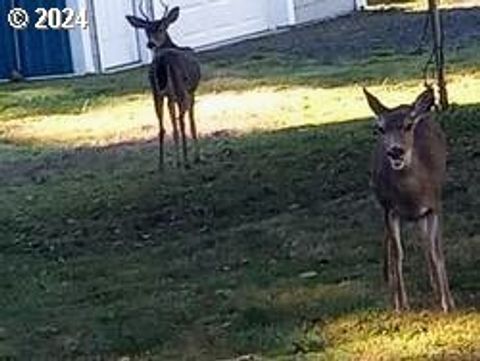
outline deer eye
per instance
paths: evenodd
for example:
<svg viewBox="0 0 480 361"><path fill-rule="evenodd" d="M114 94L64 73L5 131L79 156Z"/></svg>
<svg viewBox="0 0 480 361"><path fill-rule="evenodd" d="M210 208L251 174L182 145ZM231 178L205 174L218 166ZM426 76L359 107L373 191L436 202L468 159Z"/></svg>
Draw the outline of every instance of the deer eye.
<svg viewBox="0 0 480 361"><path fill-rule="evenodd" d="M375 133L378 134L384 134L385 132L385 130L383 126L377 124L375 127Z"/></svg>
<svg viewBox="0 0 480 361"><path fill-rule="evenodd" d="M162 26L162 22L155 22L151 24L150 29L151 32L154 33L158 31L159 31Z"/></svg>

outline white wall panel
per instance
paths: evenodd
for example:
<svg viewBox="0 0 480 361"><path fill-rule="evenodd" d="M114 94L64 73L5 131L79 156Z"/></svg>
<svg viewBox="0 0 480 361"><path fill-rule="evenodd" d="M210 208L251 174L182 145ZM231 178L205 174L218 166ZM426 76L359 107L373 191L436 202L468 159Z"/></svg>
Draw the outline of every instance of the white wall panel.
<svg viewBox="0 0 480 361"><path fill-rule="evenodd" d="M116 2L103 0L93 0L100 59L101 66L102 70L108 70L112 68L130 65L142 60L140 45L139 31L132 31L132 28L125 18L125 15L135 13L132 0L114 0Z"/></svg>
<svg viewBox="0 0 480 361"><path fill-rule="evenodd" d="M296 22L299 23L330 18L346 14L354 10L356 1L354 0L295 0L295 12Z"/></svg>
<svg viewBox="0 0 480 361"><path fill-rule="evenodd" d="M283 2L287 0L170 0L166 0L170 7L180 6L181 11L179 20L171 28L171 34L173 39L179 43L179 45L198 47L204 46L238 37L239 37L273 28L271 12L275 7L272 7L272 1L284 3ZM164 10L159 1L153 0L155 12L157 18L163 16ZM277 10L283 11L282 7L278 7Z"/></svg>

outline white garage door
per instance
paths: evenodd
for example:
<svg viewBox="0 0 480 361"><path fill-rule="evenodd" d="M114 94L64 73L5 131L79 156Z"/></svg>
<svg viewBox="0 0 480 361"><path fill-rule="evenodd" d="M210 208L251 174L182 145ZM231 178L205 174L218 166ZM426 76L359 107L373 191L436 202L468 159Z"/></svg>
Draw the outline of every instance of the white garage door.
<svg viewBox="0 0 480 361"><path fill-rule="evenodd" d="M98 0L93 0L94 7L100 59L102 70L111 70L112 68L124 66L137 63L141 61L141 53L139 45L138 33L134 31L125 19L125 14L134 14L133 4L133 0L116 0L113 6L112 1Z"/></svg>
<svg viewBox="0 0 480 361"><path fill-rule="evenodd" d="M351 0L334 0L336 1L328 0L295 0L295 14L297 23L301 23L316 20L320 20L334 17L352 12L355 8L355 1Z"/></svg>
<svg viewBox="0 0 480 361"><path fill-rule="evenodd" d="M282 1L280 0L164 0L170 7L179 6L181 10L179 20L172 27L170 33L172 37L179 45L196 47L203 46L245 35L265 30L269 28L269 10L271 1ZM155 12L157 18L162 16L164 12L159 0L153 0Z"/></svg>

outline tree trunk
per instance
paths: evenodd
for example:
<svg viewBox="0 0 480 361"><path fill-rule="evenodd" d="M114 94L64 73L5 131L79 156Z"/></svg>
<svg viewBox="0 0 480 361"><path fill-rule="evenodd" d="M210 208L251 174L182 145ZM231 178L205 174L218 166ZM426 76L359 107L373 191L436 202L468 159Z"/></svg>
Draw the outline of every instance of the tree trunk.
<svg viewBox="0 0 480 361"><path fill-rule="evenodd" d="M435 59L436 68L437 84L439 89L440 105L441 110L447 109L449 104L448 99L448 95L446 87L445 74L444 65L445 67L444 46L444 36L440 14L437 4L437 0L428 0L430 16L431 18L432 29L434 45Z"/></svg>

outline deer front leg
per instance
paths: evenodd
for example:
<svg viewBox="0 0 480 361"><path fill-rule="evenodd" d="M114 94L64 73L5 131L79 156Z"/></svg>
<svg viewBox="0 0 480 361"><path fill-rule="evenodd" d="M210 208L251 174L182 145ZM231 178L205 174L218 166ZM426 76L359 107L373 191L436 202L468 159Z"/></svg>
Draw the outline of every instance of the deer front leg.
<svg viewBox="0 0 480 361"><path fill-rule="evenodd" d="M159 140L159 169L162 170L164 165L164 139L165 135L164 120L163 122L164 116L164 100L163 96L154 93L154 99L155 109L159 125L158 142Z"/></svg>
<svg viewBox="0 0 480 361"><path fill-rule="evenodd" d="M383 245L383 274L384 280L389 286L393 278L392 274L391 255L391 245L392 237L389 228L388 215L388 211L385 211L384 217L384 221L385 229L382 247Z"/></svg>
<svg viewBox="0 0 480 361"><path fill-rule="evenodd" d="M392 268L391 274L393 277L391 284L392 286L394 306L397 312L408 309L409 307L405 286L403 274L403 258L404 258L401 240L400 223L400 217L393 212L389 212L388 219L388 226L391 237L390 246L390 252Z"/></svg>
<svg viewBox="0 0 480 361"><path fill-rule="evenodd" d="M187 143L185 125L185 118L188 101L187 99L182 99L182 100L179 105L179 120L181 139L182 143L182 147L183 161L185 166L189 165L188 164L187 151Z"/></svg>
<svg viewBox="0 0 480 361"><path fill-rule="evenodd" d="M168 106L172 125L173 135L174 140L175 150L176 163L177 167L180 167L180 163L179 144L179 138L177 120L175 107L176 107L175 101L172 99L168 99Z"/></svg>
<svg viewBox="0 0 480 361"><path fill-rule="evenodd" d="M195 120L195 114L194 110L195 102L195 96L196 95L192 94L189 109L189 116L190 124L191 136L193 140L194 146L194 162L197 162L196 163L200 161L200 157L198 141L196 125Z"/></svg>
<svg viewBox="0 0 480 361"><path fill-rule="evenodd" d="M438 282L439 278L438 279L437 269L435 265L433 254L432 255L430 244L430 235L428 215L421 218L418 222L418 226L421 240L424 250L427 263L427 267L430 283L434 294L435 300L440 300L440 286Z"/></svg>
<svg viewBox="0 0 480 361"><path fill-rule="evenodd" d="M439 215L433 212L426 216L427 227L429 244L428 244L430 256L432 258L434 269L434 273L437 278L437 283L439 288L441 307L444 312L449 312L455 308L454 301L450 291L446 269L441 237Z"/></svg>

